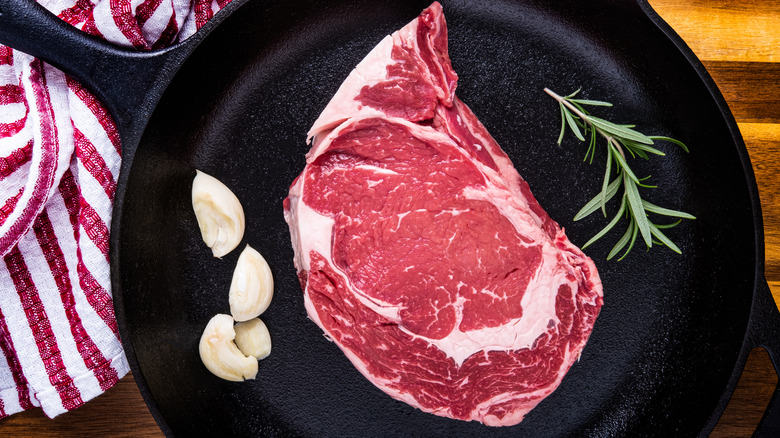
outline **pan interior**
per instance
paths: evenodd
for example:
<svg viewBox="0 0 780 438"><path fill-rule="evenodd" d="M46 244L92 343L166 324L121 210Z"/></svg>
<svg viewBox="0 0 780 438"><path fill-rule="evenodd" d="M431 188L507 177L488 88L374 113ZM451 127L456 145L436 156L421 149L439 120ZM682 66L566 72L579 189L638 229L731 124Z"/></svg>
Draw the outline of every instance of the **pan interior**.
<svg viewBox="0 0 780 438"><path fill-rule="evenodd" d="M633 168L660 186L646 195L649 201L697 215L668 233L684 252L681 257L664 248L635 249L624 261L606 261L606 256L620 233L614 233L586 250L596 263L604 284L605 303L588 345L559 388L515 427L495 428L428 415L392 399L371 385L306 316L281 205L289 187L304 165L305 133L348 73L379 40L416 16L428 2L363 1L249 2L211 34L184 65L161 100L139 145L124 193L120 235L121 303L124 313L123 338L133 346L135 373L142 375L148 400L173 433L184 436L219 430L239 435L306 436L429 436L688 436L700 433L718 406L741 347L752 296L755 261L752 212L740 155L709 92L676 47L631 2L445 2L453 66L460 76L458 93L507 152L543 207L563 226L574 243L581 246L607 222L597 215L576 223L571 218L599 190L603 172L603 148L592 166L582 162L585 145L569 136L560 147L555 144L561 119L556 103L541 91L547 86L561 94L582 88L583 96L616 104L598 113L615 122L633 123L646 134L668 135L687 142L690 155L671 145L660 145L668 156L645 162L635 159ZM273 353L261 363L256 380L236 384L216 379L200 363L196 345L207 322L215 313L229 313L227 293L238 253L248 243L268 259L276 281L275 299L263 317L273 338ZM240 248L220 260L212 257L201 240L190 202L191 180L197 168L225 182L243 203L247 218L246 234Z"/></svg>

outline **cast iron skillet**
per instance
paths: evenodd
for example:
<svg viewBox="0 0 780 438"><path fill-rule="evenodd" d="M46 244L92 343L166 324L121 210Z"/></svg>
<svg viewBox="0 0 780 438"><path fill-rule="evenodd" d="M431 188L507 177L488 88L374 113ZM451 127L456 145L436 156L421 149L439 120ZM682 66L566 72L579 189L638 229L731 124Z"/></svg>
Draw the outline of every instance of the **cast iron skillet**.
<svg viewBox="0 0 780 438"><path fill-rule="evenodd" d="M615 103L604 115L621 122L636 122L643 132L676 137L689 143L691 154L666 146L667 158L635 165L663 186L651 194L653 202L689 211L699 217L670 231L685 256L655 247L650 253L637 249L623 262L606 262L609 240L589 248L604 282L605 304L586 348L559 388L515 427L496 428L435 417L393 400L367 382L305 316L281 204L291 182L304 166L305 133L348 72L381 38L416 16L427 1L235 1L193 38L169 50L143 54L113 48L77 33L30 4L4 0L0 1L0 40L56 63L87 84L106 102L120 127L124 156L116 200L111 247L114 298L120 329L134 375L154 417L167 435L218 434L288 436L698 436L708 435L725 407L752 347L765 346L777 368L780 351L780 317L765 282L762 216L751 166L737 127L720 93L693 54L643 0L445 2L453 64L460 77L458 95L469 104L513 160L543 206L566 228L572 240L580 245L604 224L597 216L576 225L570 220L583 201L597 192L602 167L582 164L583 147L571 139L557 148L558 108L541 90L546 86L564 94L583 86L585 96ZM196 167L214 175L233 189L244 204L248 219L245 241L267 257L276 278L275 298L264 318L273 336L273 353L261 363L257 380L236 384L215 379L199 362L196 342L211 315L228 312L227 290L239 250L215 260L201 241L188 195ZM780 412L777 389L759 429L767 437L780 433Z"/></svg>

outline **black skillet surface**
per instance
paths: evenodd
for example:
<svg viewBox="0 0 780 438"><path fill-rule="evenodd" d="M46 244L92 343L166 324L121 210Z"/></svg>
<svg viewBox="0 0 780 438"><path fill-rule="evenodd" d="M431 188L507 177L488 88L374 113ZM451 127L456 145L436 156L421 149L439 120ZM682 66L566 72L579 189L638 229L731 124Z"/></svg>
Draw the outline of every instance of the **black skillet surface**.
<svg viewBox="0 0 780 438"><path fill-rule="evenodd" d="M580 245L604 224L596 215L580 223L570 221L577 209L598 190L603 168L581 163L584 147L571 138L555 146L560 119L556 104L542 90L545 86L564 94L583 86L583 96L615 103L601 114L617 122L635 122L642 132L677 137L690 145L690 155L664 144L667 157L633 165L662 186L647 196L652 202L691 212L698 217L669 231L685 256L658 247L647 253L637 248L622 263L604 261L616 235L589 248L604 283L605 303L588 345L559 388L515 427L494 428L427 415L385 395L366 381L306 317L281 204L290 184L304 166L305 133L350 70L382 38L415 17L428 2L363 1L275 2L254 0L239 8L205 39L205 32L157 59L102 49L110 55L161 73L159 82L130 84L141 110L118 115L125 153L113 225L112 258L115 303L122 335L134 374L155 418L168 435L371 436L540 436L706 436L723 411L751 347L766 345L776 363L780 344L780 319L763 276L763 239L760 206L748 156L722 97L693 55L643 1L543 1L445 2L452 62L460 77L458 93L506 150L540 202ZM227 291L239 250L218 261L202 243L190 202L191 180L197 167L231 186L243 204L248 218L245 240L268 258L276 280L275 299L263 317L273 337L273 353L261 362L257 380L235 384L214 378L200 363L196 347L204 325L216 313L228 313ZM779 410L773 406L763 422L766 435L778 433ZM116 114L129 105L115 102L110 85L102 94ZM79 74L87 83L100 69Z"/></svg>

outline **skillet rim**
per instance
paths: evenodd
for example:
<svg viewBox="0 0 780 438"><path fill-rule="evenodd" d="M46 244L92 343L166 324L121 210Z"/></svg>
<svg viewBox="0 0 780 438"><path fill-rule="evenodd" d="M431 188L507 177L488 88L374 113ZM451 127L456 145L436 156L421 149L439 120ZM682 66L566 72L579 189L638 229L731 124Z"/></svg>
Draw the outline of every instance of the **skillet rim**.
<svg viewBox="0 0 780 438"><path fill-rule="evenodd" d="M728 404L742 374L749 354L758 345L751 345L750 339L753 331L761 328L755 328L755 318L762 313L757 307L761 304L762 287L768 290L768 284L765 278L765 248L763 216L757 184L750 157L737 123L722 93L709 73L690 47L652 7L647 0L636 0L638 5L649 19L676 47L697 74L717 106L729 131L741 163L748 191L753 216L755 259L755 271L750 311L745 329L741 349L737 358L731 375L718 403L718 407L711 415L700 435L705 437L713 430ZM763 418L757 427L756 432L760 430L769 411L777 397L776 393L765 409ZM763 309L770 313L773 309ZM776 387L780 389L780 381ZM771 304L777 304L772 300Z"/></svg>
<svg viewBox="0 0 780 438"><path fill-rule="evenodd" d="M743 371L747 356L752 348L749 344L752 320L757 312L754 307L761 286L760 281L764 282L765 254L763 219L756 181L749 156L737 124L722 94L702 63L684 41L655 11L647 0L631 0L636 3L644 14L676 48L694 70L716 105L725 123L740 159L750 200L754 228L755 268L751 306L740 351L738 355L730 378L716 407L701 432L703 436L712 431L725 408ZM113 291L115 312L126 355L133 376L150 412L165 436L173 436L173 432L168 425L159 409L142 372L129 337L122 293L120 262L111 263L111 279ZM144 123L131 147L131 154L124 156L118 182L111 228L117 231L111 234L111 260L120 261L119 233L128 179L132 169L134 155L142 137L146 124ZM216 27L230 15L237 12L249 0L235 0L219 13L202 29L187 41L178 44L175 48L185 44L189 45L188 53L175 68L168 81L172 81L181 66ZM167 83L155 98L155 102L144 115L147 123L167 87Z"/></svg>

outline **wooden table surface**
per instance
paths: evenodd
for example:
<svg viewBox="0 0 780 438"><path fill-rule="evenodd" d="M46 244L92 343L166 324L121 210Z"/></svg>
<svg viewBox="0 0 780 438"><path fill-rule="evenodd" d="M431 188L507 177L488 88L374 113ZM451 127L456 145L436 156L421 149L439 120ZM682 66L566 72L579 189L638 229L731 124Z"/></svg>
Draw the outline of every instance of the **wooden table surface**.
<svg viewBox="0 0 780 438"><path fill-rule="evenodd" d="M738 123L749 152L758 184L764 219L766 250L766 276L776 302L780 303L780 0L650 0L650 4L678 33L702 61L725 97ZM114 388L77 410L50 420L38 410L23 412L0 421L0 436L58 436L163 436L150 414L131 376L126 376ZM752 352L738 386L730 403L711 436L716 437L747 437L754 430L773 392L777 378L765 349L759 349Z"/></svg>

